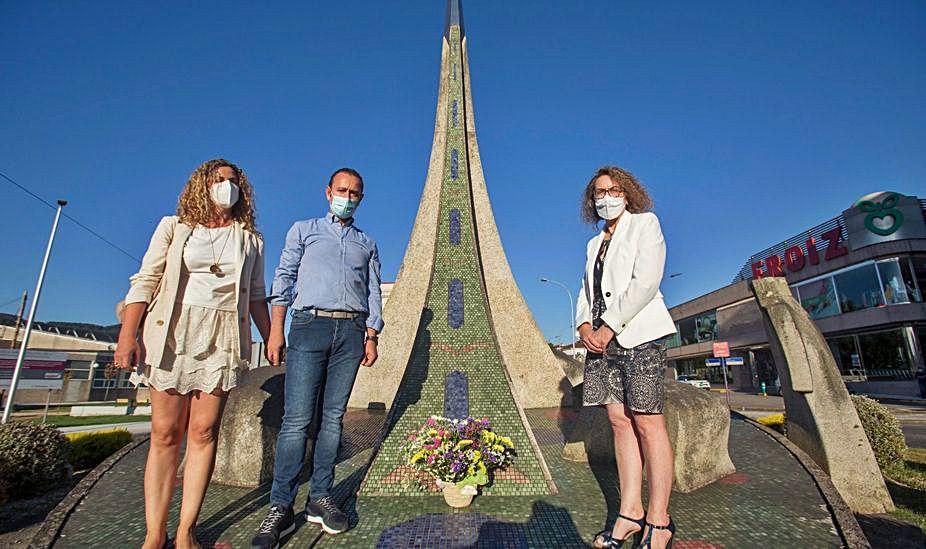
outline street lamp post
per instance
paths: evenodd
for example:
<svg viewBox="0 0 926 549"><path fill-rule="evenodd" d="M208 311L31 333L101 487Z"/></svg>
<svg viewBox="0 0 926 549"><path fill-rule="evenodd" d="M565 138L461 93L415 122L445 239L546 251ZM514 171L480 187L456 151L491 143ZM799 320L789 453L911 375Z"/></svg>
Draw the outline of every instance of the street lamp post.
<svg viewBox="0 0 926 549"><path fill-rule="evenodd" d="M31 331L49 259L63 207L68 203L63 200L57 200L58 206L40 271L29 314L17 360L14 368L5 406L2 417L2 423L6 423L9 419L13 407L15 394Z"/></svg>
<svg viewBox="0 0 926 549"><path fill-rule="evenodd" d="M577 336L576 331L574 306L575 308L575 303L573 299L572 294L567 285L561 282L544 277L540 277L540 282L545 283L550 283L555 284L563 288L566 292L569 300L571 316L570 315L571 320L572 332L571 336L572 356L574 360L576 356L575 341Z"/></svg>

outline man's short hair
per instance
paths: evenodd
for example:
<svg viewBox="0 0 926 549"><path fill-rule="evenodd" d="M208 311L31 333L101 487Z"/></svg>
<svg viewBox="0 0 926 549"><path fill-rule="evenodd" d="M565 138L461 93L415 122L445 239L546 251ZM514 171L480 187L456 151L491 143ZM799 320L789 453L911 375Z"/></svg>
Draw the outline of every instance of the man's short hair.
<svg viewBox="0 0 926 549"><path fill-rule="evenodd" d="M333 172L329 179L328 187L331 187L333 183L333 179L340 173L345 173L355 177L360 181L362 189L363 188L364 182L362 177L359 172L351 168L347 167L342 167Z"/></svg>

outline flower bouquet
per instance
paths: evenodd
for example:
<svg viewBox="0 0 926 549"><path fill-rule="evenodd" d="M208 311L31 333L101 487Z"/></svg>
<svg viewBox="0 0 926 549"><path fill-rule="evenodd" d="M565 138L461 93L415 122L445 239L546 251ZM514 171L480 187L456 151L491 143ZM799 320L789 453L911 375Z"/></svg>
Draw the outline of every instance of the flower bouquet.
<svg viewBox="0 0 926 549"><path fill-rule="evenodd" d="M487 484L489 480L488 471L508 465L514 457L514 446L511 439L493 432L488 419L450 419L433 415L415 431L410 433L401 449L402 457L407 465L419 471L432 475L449 505L453 507L467 507L480 486Z"/></svg>

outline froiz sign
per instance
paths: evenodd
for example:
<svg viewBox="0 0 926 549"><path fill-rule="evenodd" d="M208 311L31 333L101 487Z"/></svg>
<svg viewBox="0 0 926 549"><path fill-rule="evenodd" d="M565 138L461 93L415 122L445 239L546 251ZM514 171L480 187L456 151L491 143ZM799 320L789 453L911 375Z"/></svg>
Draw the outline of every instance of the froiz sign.
<svg viewBox="0 0 926 549"><path fill-rule="evenodd" d="M811 236L805 241L805 249L798 245L791 246L785 250L783 259L778 255L772 255L765 259L754 262L751 266L753 278L757 279L765 277L785 276L785 272L794 273L803 269L807 264L816 265L820 263L820 258L815 237ZM821 238L828 243L824 252L824 260L828 261L847 254L849 250L844 246L841 236L843 230L838 226L821 234Z"/></svg>
<svg viewBox="0 0 926 549"><path fill-rule="evenodd" d="M898 194L892 193L885 198L879 203L871 201L865 200L858 203L858 207L864 212L868 214L865 218L864 223L866 228L870 231L881 236L887 236L892 234L898 230L902 225L904 221L904 214L896 207L900 198Z"/></svg>

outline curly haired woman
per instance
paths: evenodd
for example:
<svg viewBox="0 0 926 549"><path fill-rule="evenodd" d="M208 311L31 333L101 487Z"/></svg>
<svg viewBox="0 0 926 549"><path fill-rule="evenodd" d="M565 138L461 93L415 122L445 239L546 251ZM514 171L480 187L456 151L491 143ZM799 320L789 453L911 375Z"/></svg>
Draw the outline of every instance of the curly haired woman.
<svg viewBox="0 0 926 549"><path fill-rule="evenodd" d="M665 346L656 340L675 332L675 327L659 291L665 262L666 248L658 219L650 210L653 204L646 190L632 174L618 167L606 166L596 172L586 186L582 203L582 218L595 225L604 220L604 228L587 244L587 262L577 306L576 326L588 352L585 365L583 404L587 406L605 405L612 426L620 487L620 510L613 527L598 534L593 542L596 548L617 548L635 536L643 538L638 547L671 547L676 528L667 511L673 476L673 453L663 416L665 391L663 379L666 367ZM648 508L645 514L642 504L642 482L644 462L649 486Z"/></svg>
<svg viewBox="0 0 926 549"><path fill-rule="evenodd" d="M116 366L135 369L130 379L137 385L143 383L149 386L152 411L151 439L144 479L145 511L147 532L143 548L154 549L167 545L167 520L178 464L179 450L184 434L187 438L180 519L176 534L177 548L199 547L195 527L215 461L217 433L228 392L235 387L251 356L250 321L252 317L264 341L269 336L270 318L265 299L263 241L256 229L252 187L241 169L227 160L215 159L203 163L191 175L178 200L177 215L164 217L156 228L138 274L133 275L122 315L122 326L114 359Z"/></svg>

